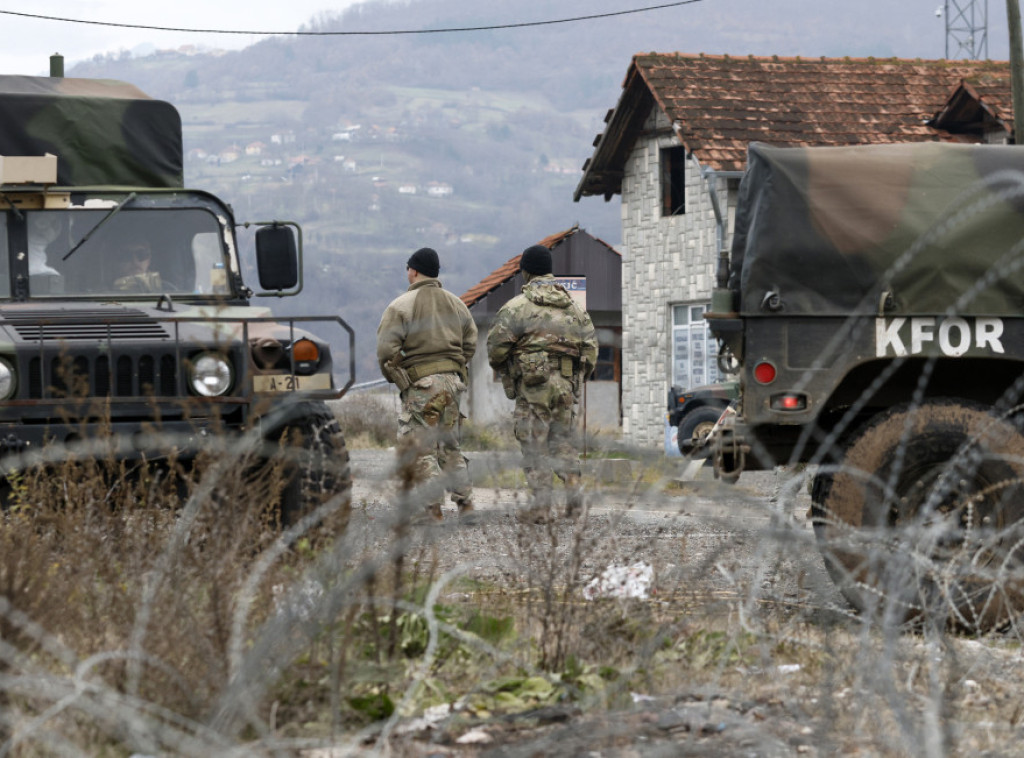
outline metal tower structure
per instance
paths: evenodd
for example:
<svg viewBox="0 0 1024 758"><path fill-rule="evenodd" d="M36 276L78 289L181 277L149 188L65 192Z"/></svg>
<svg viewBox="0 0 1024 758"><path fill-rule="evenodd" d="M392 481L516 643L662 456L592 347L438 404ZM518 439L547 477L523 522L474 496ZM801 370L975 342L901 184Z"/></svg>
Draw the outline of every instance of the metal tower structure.
<svg viewBox="0 0 1024 758"><path fill-rule="evenodd" d="M988 36L987 31L988 9L988 0L944 0L944 13L946 30L945 59L954 58L972 60L988 59Z"/></svg>

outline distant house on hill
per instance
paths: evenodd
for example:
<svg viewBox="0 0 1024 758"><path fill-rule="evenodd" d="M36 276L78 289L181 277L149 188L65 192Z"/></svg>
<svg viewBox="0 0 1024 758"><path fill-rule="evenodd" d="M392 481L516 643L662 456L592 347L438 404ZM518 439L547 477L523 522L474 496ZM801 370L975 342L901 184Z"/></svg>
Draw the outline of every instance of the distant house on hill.
<svg viewBox="0 0 1024 758"><path fill-rule="evenodd" d="M453 189L451 185L443 182L429 182L427 188L427 194L431 197L447 197L453 195Z"/></svg>
<svg viewBox="0 0 1024 758"><path fill-rule="evenodd" d="M538 243L551 249L554 274L588 311L597 329L599 345L598 365L591 381L586 384L586 419L589 427L618 429L621 421L620 404L621 278L621 256L607 244L575 226L568 230L551 235ZM486 342L487 333L499 308L520 292L524 282L519 270L520 254L506 262L461 296L472 314L479 330L478 347L470 367L469 416L476 422L487 423L510 418L514 403L505 396L500 380L488 364Z"/></svg>
<svg viewBox="0 0 1024 758"><path fill-rule="evenodd" d="M736 197L750 141L782 145L848 145L918 141L1007 142L1013 135L1008 63L931 60L746 57L669 54L637 54L629 65L618 104L609 113L574 194L577 201L584 196L620 197L622 206L622 363L623 431L627 442L649 447L663 442L666 398L671 384L687 387L713 382L718 376L715 341L709 337L702 315L709 303L719 251L730 246Z"/></svg>

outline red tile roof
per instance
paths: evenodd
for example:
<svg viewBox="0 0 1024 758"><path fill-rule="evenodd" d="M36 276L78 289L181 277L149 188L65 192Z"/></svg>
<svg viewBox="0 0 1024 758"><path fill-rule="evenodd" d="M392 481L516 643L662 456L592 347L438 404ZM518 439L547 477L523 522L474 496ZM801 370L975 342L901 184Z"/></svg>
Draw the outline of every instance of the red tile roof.
<svg viewBox="0 0 1024 758"><path fill-rule="evenodd" d="M519 271L521 254L512 258L464 293L460 297L468 307L473 305L486 295L516 275ZM565 239L579 231L579 227L575 226L570 229L551 235L536 243L552 249Z"/></svg>
<svg viewBox="0 0 1024 758"><path fill-rule="evenodd" d="M781 145L842 145L956 139L940 121L934 126L929 123L944 112L956 92L961 95L961 107L972 101L977 116L983 115L992 129L1013 124L1008 62L886 59L745 57L648 53L635 56L626 75L619 103L606 119L607 129L596 139L594 155L584 164L584 173L575 196L604 194L606 198L620 191L623 165L654 104L666 114L678 139L704 165L716 170L743 170L748 143L758 141Z"/></svg>
<svg viewBox="0 0 1024 758"><path fill-rule="evenodd" d="M470 307L487 295L515 276L519 271L521 255L517 255L506 262L460 296L464 303ZM553 250L564 241L581 230L577 224L571 228L548 236L537 243ZM592 238L613 252L619 254L612 246L596 237Z"/></svg>

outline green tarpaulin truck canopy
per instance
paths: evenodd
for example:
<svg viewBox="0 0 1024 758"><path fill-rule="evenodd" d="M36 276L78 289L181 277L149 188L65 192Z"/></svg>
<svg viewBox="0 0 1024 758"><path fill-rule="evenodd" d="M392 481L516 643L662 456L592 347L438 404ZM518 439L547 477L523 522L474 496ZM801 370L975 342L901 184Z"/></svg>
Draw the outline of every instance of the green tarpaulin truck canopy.
<svg viewBox="0 0 1024 758"><path fill-rule="evenodd" d="M113 80L15 76L0 76L0 156L30 156L51 153L58 157L58 184L66 186L111 185L145 187L181 187L183 183L183 158L180 116L172 104L151 98L133 85Z"/></svg>
<svg viewBox="0 0 1024 758"><path fill-rule="evenodd" d="M747 171L741 183L731 257L730 286L742 315L839 315L875 313L888 292L892 311L903 313L1024 314L1024 177L1024 146L924 143L837 147L781 148L754 143L749 146Z"/></svg>

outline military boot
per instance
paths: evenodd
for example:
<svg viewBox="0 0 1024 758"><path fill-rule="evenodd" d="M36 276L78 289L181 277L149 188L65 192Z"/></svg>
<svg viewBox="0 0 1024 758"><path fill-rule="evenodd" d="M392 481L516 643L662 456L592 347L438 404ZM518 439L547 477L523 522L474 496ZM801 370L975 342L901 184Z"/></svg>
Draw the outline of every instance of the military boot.
<svg viewBox="0 0 1024 758"><path fill-rule="evenodd" d="M479 523L479 513L475 508L472 497L456 501L458 509L459 524L471 525Z"/></svg>
<svg viewBox="0 0 1024 758"><path fill-rule="evenodd" d="M412 521L413 525L428 525L443 522L443 518L442 507L440 503L436 503L425 507L423 511L420 515L414 517Z"/></svg>
<svg viewBox="0 0 1024 758"><path fill-rule="evenodd" d="M520 510L518 514L519 520L525 523L536 524L545 524L553 522L551 503L551 490L543 490L534 492L529 506Z"/></svg>

